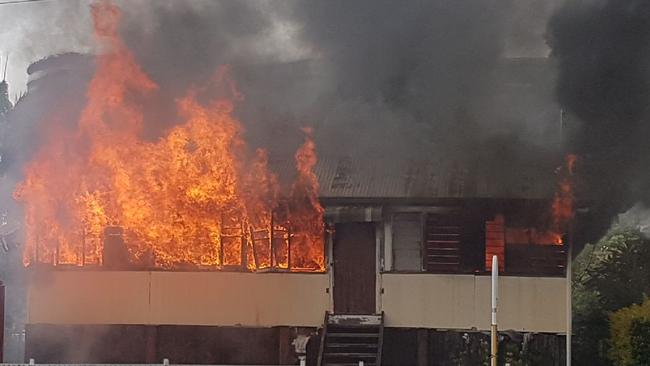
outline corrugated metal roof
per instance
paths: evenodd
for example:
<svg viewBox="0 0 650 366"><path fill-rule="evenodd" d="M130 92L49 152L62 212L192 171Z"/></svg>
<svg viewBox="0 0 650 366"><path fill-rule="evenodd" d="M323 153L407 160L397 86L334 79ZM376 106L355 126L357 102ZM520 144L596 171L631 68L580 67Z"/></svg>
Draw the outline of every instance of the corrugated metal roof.
<svg viewBox="0 0 650 366"><path fill-rule="evenodd" d="M439 159L390 162L382 159L358 158L347 156L320 156L315 171L320 183L320 197L325 198L397 198L420 199L467 198L547 199L552 197L556 186L554 173L551 169L544 171L536 166L514 168L502 173L492 171L486 166L476 166L471 169L461 163ZM294 164L289 161L271 161L272 169L286 179L295 176Z"/></svg>

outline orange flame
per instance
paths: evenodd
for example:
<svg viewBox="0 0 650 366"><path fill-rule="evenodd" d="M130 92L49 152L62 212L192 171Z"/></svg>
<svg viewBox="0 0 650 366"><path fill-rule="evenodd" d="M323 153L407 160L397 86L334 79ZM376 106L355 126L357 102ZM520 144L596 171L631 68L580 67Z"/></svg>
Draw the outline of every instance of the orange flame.
<svg viewBox="0 0 650 366"><path fill-rule="evenodd" d="M567 232L570 223L573 219L575 214L574 205L575 200L574 191L574 173L577 156L573 154L568 154L565 158L565 166L557 171L561 176L558 186L558 190L555 195L552 205L553 228L552 232L555 244L562 244L562 235Z"/></svg>
<svg viewBox="0 0 650 366"><path fill-rule="evenodd" d="M97 40L106 46L106 52L97 57L96 72L87 89L87 103L80 117L77 131L66 131L57 120L52 121L52 134L25 170L25 178L13 195L25 205L26 241L23 263L85 264L101 262L103 247L102 232L108 226L118 225L123 228L130 262L144 264L152 260L155 266L167 268L187 264L212 267L238 266L254 270L274 267L295 270L319 271L324 269L323 211L318 201L318 182L312 170L316 162L315 145L308 130L306 142L296 153L298 177L286 199L281 198L276 176L268 169L266 152L259 149L254 155L247 152L241 124L232 116L234 101L242 99L226 67L219 69L207 86L192 89L177 102L178 111L184 122L168 131L167 135L155 142L144 141L139 136L144 120L141 105L136 101L156 91L158 87L142 70L117 34L121 13L119 8L106 1L91 6ZM208 87L221 89L225 95L202 103Z"/></svg>
<svg viewBox="0 0 650 366"><path fill-rule="evenodd" d="M319 185L318 180L313 171L317 161L315 145L312 136L312 129L305 128L306 139L304 143L298 150L295 155L298 176L291 193L292 199L290 212L292 217L291 224L293 236L296 241L296 245L292 246L291 257L297 258L296 265L301 268L310 269L324 268L324 247L311 245L312 242L323 240L324 230L324 210L318 199Z"/></svg>

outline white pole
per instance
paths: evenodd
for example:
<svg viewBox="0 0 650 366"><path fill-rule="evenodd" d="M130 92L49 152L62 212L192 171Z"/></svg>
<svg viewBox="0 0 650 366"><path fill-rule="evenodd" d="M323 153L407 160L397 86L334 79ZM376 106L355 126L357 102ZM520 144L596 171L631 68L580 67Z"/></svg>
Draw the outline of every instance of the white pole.
<svg viewBox="0 0 650 366"><path fill-rule="evenodd" d="M572 244L571 239L568 244L567 253L566 276L566 345L566 366L571 366L572 342L572 260Z"/></svg>
<svg viewBox="0 0 650 366"><path fill-rule="evenodd" d="M498 339L497 316L498 290L498 273L499 269L498 264L498 258L495 254L492 259L491 288L491 352L490 356L491 362L491 366L497 366Z"/></svg>
<svg viewBox="0 0 650 366"><path fill-rule="evenodd" d="M567 250L566 277L566 330L566 334L565 338L566 342L565 348L566 358L566 366L571 366L572 328L572 268L571 263L572 255L573 229L571 224L569 232ZM564 137L565 124L564 119L564 113L563 109L560 109L560 138Z"/></svg>

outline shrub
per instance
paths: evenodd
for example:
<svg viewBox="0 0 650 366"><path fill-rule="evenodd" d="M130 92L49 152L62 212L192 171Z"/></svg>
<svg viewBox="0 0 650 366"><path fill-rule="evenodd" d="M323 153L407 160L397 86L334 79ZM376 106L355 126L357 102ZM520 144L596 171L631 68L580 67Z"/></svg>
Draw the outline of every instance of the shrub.
<svg viewBox="0 0 650 366"><path fill-rule="evenodd" d="M610 342L609 357L616 365L625 366L635 366L650 365L650 300L646 300L640 305L635 304L619 310L611 314L610 319Z"/></svg>

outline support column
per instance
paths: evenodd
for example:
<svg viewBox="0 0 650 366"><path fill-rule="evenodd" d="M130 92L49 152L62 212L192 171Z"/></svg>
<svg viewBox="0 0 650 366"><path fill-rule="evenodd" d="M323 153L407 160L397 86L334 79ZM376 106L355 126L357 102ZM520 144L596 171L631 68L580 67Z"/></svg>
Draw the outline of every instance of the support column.
<svg viewBox="0 0 650 366"><path fill-rule="evenodd" d="M428 335L429 329L417 329L417 366L428 366L428 361L429 339Z"/></svg>
<svg viewBox="0 0 650 366"><path fill-rule="evenodd" d="M293 359L293 353L291 341L291 328L284 326L278 328L278 365L289 365L294 364Z"/></svg>
<svg viewBox="0 0 650 366"><path fill-rule="evenodd" d="M146 363L153 364L157 364L162 361L158 358L157 345L157 326L146 326L145 331L145 357Z"/></svg>

